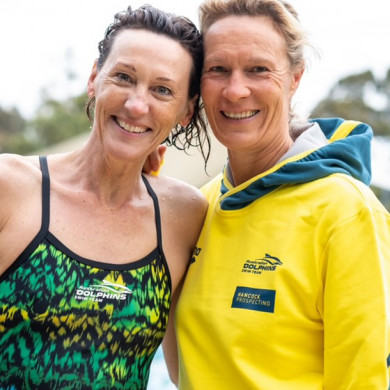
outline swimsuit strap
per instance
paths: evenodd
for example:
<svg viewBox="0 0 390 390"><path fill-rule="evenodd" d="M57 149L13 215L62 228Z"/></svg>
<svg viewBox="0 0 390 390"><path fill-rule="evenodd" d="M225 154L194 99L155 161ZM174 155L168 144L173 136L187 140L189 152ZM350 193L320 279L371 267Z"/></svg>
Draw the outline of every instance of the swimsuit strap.
<svg viewBox="0 0 390 390"><path fill-rule="evenodd" d="M154 204L155 216L156 229L157 233L157 237L158 247L161 253L163 253L162 244L161 222L160 211L159 204L157 196L149 183L146 178L142 175L142 178L148 192L152 199Z"/></svg>
<svg viewBox="0 0 390 390"><path fill-rule="evenodd" d="M41 230L46 232L49 230L50 216L50 179L47 160L47 156L40 156L39 158L42 174L42 223ZM162 253L162 244L161 221L159 204L157 196L149 183L146 178L142 176L143 181L147 189L147 190L153 201L155 213L155 219L157 235L158 246Z"/></svg>
<svg viewBox="0 0 390 390"><path fill-rule="evenodd" d="M50 216L50 180L47 160L47 156L39 156L39 158L42 174L42 220L41 231L48 232L49 228Z"/></svg>

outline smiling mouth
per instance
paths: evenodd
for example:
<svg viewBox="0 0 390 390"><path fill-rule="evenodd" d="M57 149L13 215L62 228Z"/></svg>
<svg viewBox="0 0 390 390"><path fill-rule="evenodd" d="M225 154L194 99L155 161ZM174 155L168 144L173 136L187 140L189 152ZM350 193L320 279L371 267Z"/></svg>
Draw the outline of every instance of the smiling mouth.
<svg viewBox="0 0 390 390"><path fill-rule="evenodd" d="M115 118L116 123L124 130L131 133L138 133L136 134L144 133L148 131L148 128L143 127L139 126L132 126L127 123L123 121L118 118Z"/></svg>
<svg viewBox="0 0 390 390"><path fill-rule="evenodd" d="M256 115L259 111L260 110L252 110L250 111L246 111L238 113L228 112L222 111L222 115L227 118L229 119L240 120L250 118Z"/></svg>

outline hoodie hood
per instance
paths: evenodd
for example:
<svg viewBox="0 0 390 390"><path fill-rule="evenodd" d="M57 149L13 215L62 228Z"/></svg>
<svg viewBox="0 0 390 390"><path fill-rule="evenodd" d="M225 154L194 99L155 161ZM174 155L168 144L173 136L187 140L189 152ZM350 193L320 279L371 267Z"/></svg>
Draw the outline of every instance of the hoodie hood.
<svg viewBox="0 0 390 390"><path fill-rule="evenodd" d="M347 174L369 185L371 178L371 142L373 135L371 127L366 124L355 121L346 121L340 118L332 118L330 119L315 119L310 121L319 125L329 143L323 147L309 150L289 158L276 165L272 168L236 187L232 186L228 181L225 167L221 188L222 196L220 200L221 208L225 210L231 210L240 209L250 204L257 199L285 184L296 184L309 182L337 173Z"/></svg>

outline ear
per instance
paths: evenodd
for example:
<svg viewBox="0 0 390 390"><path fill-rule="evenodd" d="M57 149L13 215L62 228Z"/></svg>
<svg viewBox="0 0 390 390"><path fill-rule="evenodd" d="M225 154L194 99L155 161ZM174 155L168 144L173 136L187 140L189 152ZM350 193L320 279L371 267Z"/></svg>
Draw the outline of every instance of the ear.
<svg viewBox="0 0 390 390"><path fill-rule="evenodd" d="M179 122L181 126L185 127L186 126L189 124L193 116L194 112L195 105L198 97L198 95L195 95L187 104L187 111L182 120Z"/></svg>
<svg viewBox="0 0 390 390"><path fill-rule="evenodd" d="M95 80L98 73L97 68L97 58L94 62L88 81L88 85L87 89L88 97L91 98L95 96Z"/></svg>
<svg viewBox="0 0 390 390"><path fill-rule="evenodd" d="M293 72L291 86L291 97L294 95L299 85L304 72L305 68L304 66L300 66L295 70Z"/></svg>

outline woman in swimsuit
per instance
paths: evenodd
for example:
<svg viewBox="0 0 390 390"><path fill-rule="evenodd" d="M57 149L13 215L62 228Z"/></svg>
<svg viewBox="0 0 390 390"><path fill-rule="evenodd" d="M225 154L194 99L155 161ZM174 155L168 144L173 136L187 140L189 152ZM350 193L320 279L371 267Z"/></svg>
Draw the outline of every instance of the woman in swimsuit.
<svg viewBox="0 0 390 390"><path fill-rule="evenodd" d="M88 140L82 147L70 153L31 157L0 155L0 389L146 389L151 361L168 325L170 306L174 301L199 233L208 204L197 189L171 178L142 174L142 168L149 154L165 141L175 144L184 136L186 147L195 143L201 145L206 136L204 124L199 115L199 85L202 63L202 46L199 32L188 19L167 14L149 6L118 13L99 44L99 57L94 64L88 83L88 111L92 120L92 129Z"/></svg>

